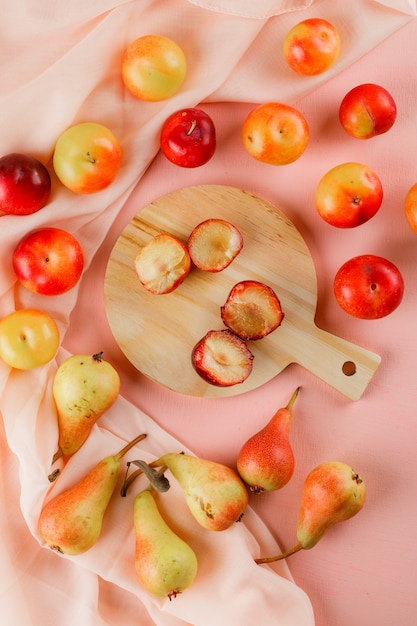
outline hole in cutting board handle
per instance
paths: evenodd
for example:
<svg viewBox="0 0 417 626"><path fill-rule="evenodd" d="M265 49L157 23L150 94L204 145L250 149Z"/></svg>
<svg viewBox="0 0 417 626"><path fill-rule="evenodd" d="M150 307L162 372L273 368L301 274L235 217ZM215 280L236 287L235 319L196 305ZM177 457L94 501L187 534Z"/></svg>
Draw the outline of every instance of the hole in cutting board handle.
<svg viewBox="0 0 417 626"><path fill-rule="evenodd" d="M347 361L343 364L342 369L342 371L345 376L351 376L355 374L356 372L356 364L352 361Z"/></svg>

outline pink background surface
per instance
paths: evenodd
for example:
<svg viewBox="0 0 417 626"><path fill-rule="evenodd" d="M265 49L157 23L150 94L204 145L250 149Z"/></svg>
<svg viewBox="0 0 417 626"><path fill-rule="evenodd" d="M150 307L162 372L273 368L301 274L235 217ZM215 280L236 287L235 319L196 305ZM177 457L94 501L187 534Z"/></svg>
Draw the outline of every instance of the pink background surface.
<svg viewBox="0 0 417 626"><path fill-rule="evenodd" d="M365 479L368 490L367 504L357 517L332 529L313 550L296 554L287 562L297 584L308 593L313 604L317 626L367 626L371 624L410 626L417 620L415 530L417 508L416 403L416 272L417 239L406 223L403 213L403 200L408 189L417 181L416 139L417 133L417 76L415 70L417 22L413 21L329 82L295 103L309 121L311 133L310 147L298 162L281 169L257 163L245 153L240 140L240 126L253 104L219 104L203 106L217 124L218 148L214 159L198 170L186 171L169 164L162 155L158 155L119 216L86 277L65 343L69 350L95 350L98 344L123 372L122 393L200 456L234 464L237 445L266 423L278 407L285 404L296 385L302 387L296 406L291 439L298 464L292 481L280 492L251 497L251 503L284 548L294 545L300 491L307 472L323 460L342 460L352 465ZM316 267L319 292L316 325L380 354L382 362L359 402L351 401L294 364L260 389L225 400L197 399L178 395L142 377L128 364L108 332L102 297L102 284L107 258L122 228L138 211L156 197L184 186L207 183L233 185L260 195L282 209L298 227L310 248ZM349 317L339 309L332 292L333 275L346 259L361 253L380 254L395 263L402 272L406 285L403 303L391 316L375 321L361 321ZM337 230L322 222L314 210L313 198L316 182L331 166L350 160L364 162L380 174L385 194L381 210L369 223L352 230ZM350 88L365 81L385 85L397 102L398 120L389 133L366 142L351 138L341 129L337 117L338 103ZM83 330L83 320L87 318L99 329L97 336Z"/></svg>
<svg viewBox="0 0 417 626"><path fill-rule="evenodd" d="M122 377L122 395L199 456L233 465L240 445L268 421L277 408L286 404L295 387L301 385L291 436L297 467L292 481L279 492L250 497L250 502L284 550L294 546L300 494L305 476L316 464L330 459L348 462L366 480L368 497L365 506L358 516L331 529L313 550L298 553L287 561L296 584L308 594L314 610L316 626L357 626L382 625L411 626L417 622L415 531L417 510L417 456L415 452L417 429L416 343L415 312L417 304L416 265L417 238L407 226L402 208L406 192L417 180L417 76L416 72L417 24L415 18L364 56L293 103L308 119L311 135L309 148L297 162L281 169L255 162L244 150L240 138L241 125L254 103L205 103L201 106L211 115L217 128L218 148L213 160L197 170L183 170L167 162L161 153L157 155L113 223L84 276L63 345L70 353L104 351L107 359L115 364ZM103 282L107 259L122 228L140 209L157 197L184 186L210 183L232 185L259 195L280 208L294 222L308 244L315 263L319 288L316 325L379 354L383 360L360 401L352 402L302 368L292 365L260 389L242 395L220 400L183 397L143 377L122 355L108 328L103 299ZM343 261L362 252L383 255L399 267L406 283L403 304L389 317L372 322L352 319L339 309L332 292L333 277ZM381 210L371 221L355 230L338 230L326 225L316 214L313 201L316 182L332 165L351 160L360 161L372 167L382 179L385 195ZM388 134L363 142L351 138L341 129L337 117L338 104L349 89L362 82L377 82L389 90L398 104L398 121ZM16 512L13 524L9 518L5 538L10 540L16 559L23 560L22 551L33 546ZM117 606L121 599L110 585L105 585L107 614L117 621ZM8 468L10 484L17 482L17 465L10 455ZM2 506L19 508L17 485L12 500L6 499ZM36 575L25 587L36 598ZM91 625L102 624L91 617Z"/></svg>

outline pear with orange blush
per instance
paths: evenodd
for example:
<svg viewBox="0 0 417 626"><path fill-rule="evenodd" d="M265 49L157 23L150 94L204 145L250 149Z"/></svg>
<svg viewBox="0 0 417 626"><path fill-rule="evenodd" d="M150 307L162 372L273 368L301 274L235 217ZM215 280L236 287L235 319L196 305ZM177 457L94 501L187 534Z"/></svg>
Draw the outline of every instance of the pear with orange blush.
<svg viewBox="0 0 417 626"><path fill-rule="evenodd" d="M292 408L301 388L297 387L286 407L280 408L266 425L258 432L248 439L239 452L237 460L237 468L241 477L249 486L251 491L258 494L267 491L272 491L280 489L289 482L293 474L295 465L295 458L289 438L290 430L293 419L293 413Z"/></svg>
<svg viewBox="0 0 417 626"><path fill-rule="evenodd" d="M151 486L136 495L134 502L134 510L133 514L136 546L134 563L138 580L145 589L157 597L167 597L171 600L191 585L197 574L198 565L196 555L191 547L178 535L171 528L160 511Z"/></svg>
<svg viewBox="0 0 417 626"><path fill-rule="evenodd" d="M277 556L254 559L258 564L274 562L286 558L303 549L307 550L313 548L328 530L337 523L348 520L357 514L363 507L366 496L366 488L363 479L346 463L336 461L322 463L312 470L304 482L297 526L297 535L298 543L291 549Z"/></svg>
<svg viewBox="0 0 417 626"><path fill-rule="evenodd" d="M86 474L83 479L70 488L62 492L46 503L42 509L38 523L38 530L41 537L50 548L67 555L78 555L92 548L99 538L101 533L103 518L118 481L121 462L122 457L141 440L145 438L146 434L141 434L121 449L117 454L109 456L103 459Z"/></svg>

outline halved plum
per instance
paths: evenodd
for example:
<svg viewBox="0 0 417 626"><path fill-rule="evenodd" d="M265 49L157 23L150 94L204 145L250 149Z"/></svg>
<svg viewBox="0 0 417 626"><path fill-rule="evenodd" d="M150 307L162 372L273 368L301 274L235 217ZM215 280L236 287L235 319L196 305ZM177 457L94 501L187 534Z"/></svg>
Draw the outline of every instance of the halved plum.
<svg viewBox="0 0 417 626"><path fill-rule="evenodd" d="M182 242L172 235L167 233L162 233L155 236L145 245L140 250L135 259L135 269L141 283L150 292L156 294L164 294L169 293L179 286L189 273L191 266L191 259L187 248Z"/></svg>
<svg viewBox="0 0 417 626"><path fill-rule="evenodd" d="M195 370L205 381L213 385L220 386L230 386L244 382L248 377L252 370L254 356L248 348L244 341L227 328L220 330L209 330L204 337L197 342L192 352L192 362Z"/></svg>
<svg viewBox="0 0 417 626"><path fill-rule="evenodd" d="M256 340L264 337L276 329L281 323L284 317L280 302L272 288L261 282L253 280L246 280L238 283L232 288L225 303L221 308L221 316L225 325L243 340Z"/></svg>
<svg viewBox="0 0 417 626"><path fill-rule="evenodd" d="M214 273L221 271L230 265L230 264L240 252L243 246L243 238L239 230L231 223L225 220L217 218L209 218L196 226L192 231L188 240L188 249L193 263L201 270Z"/></svg>

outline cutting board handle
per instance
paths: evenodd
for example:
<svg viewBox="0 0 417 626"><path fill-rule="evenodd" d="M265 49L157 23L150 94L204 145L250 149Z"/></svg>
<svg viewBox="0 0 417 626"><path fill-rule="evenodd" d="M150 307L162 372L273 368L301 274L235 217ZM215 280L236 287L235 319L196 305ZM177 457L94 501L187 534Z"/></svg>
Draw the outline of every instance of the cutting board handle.
<svg viewBox="0 0 417 626"><path fill-rule="evenodd" d="M315 326L312 332L304 335L302 345L295 356L297 363L301 365L352 400L358 400L362 395L381 361L380 356L334 335Z"/></svg>

